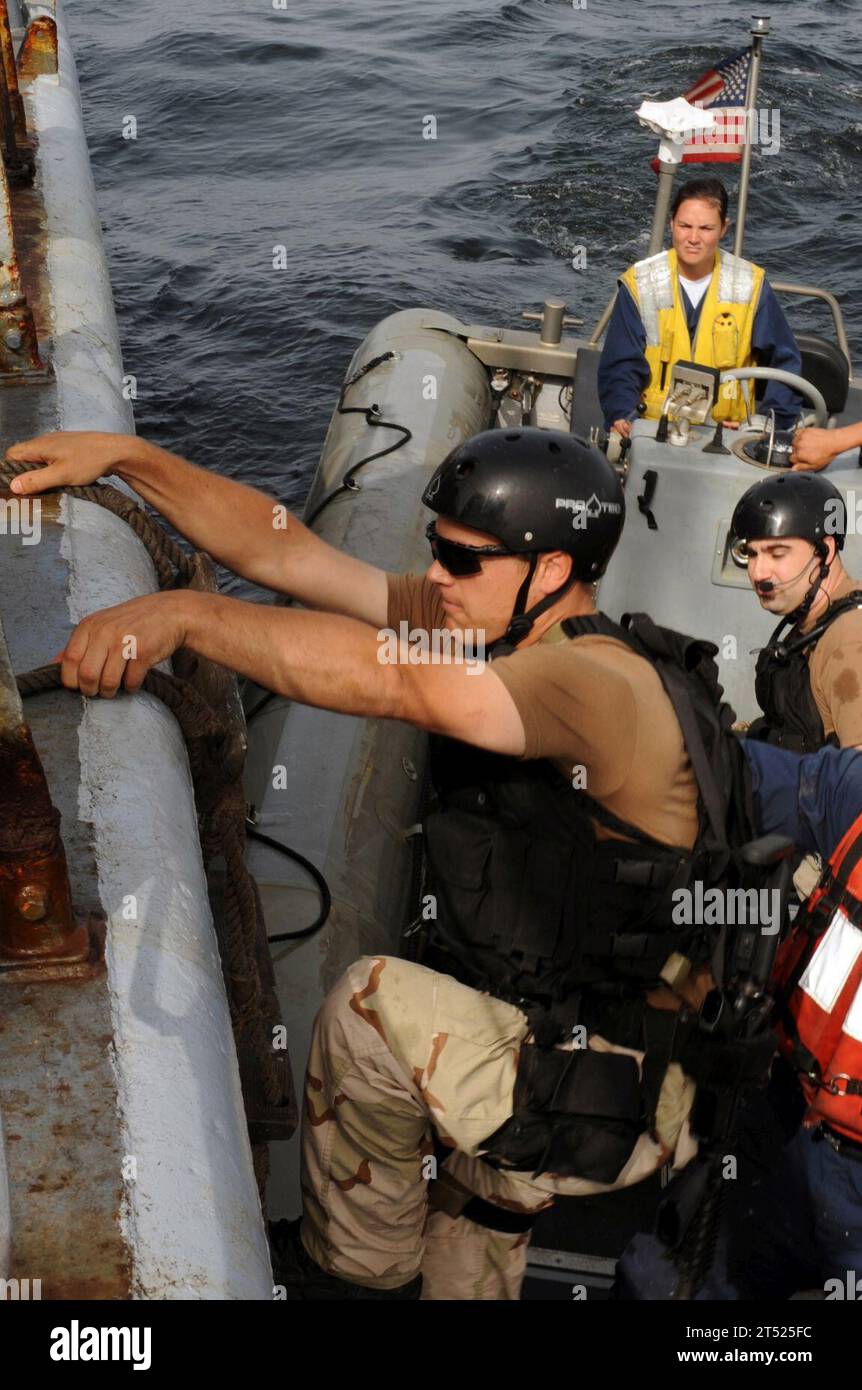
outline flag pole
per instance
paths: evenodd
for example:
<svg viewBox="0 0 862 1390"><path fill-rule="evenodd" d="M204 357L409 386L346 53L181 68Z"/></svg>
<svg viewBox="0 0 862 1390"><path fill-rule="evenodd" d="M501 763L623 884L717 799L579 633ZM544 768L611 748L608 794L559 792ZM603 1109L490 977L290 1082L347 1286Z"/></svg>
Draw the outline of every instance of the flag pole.
<svg viewBox="0 0 862 1390"><path fill-rule="evenodd" d="M739 257L742 253L747 208L752 152L751 132L753 125L761 62L763 37L769 34L769 15L752 15L752 32L751 59L745 103L745 135L743 146L737 217L734 242L734 254Z"/></svg>
<svg viewBox="0 0 862 1390"><path fill-rule="evenodd" d="M648 252L648 256L657 255L663 248L664 240L677 164L659 159L659 182L656 197Z"/></svg>

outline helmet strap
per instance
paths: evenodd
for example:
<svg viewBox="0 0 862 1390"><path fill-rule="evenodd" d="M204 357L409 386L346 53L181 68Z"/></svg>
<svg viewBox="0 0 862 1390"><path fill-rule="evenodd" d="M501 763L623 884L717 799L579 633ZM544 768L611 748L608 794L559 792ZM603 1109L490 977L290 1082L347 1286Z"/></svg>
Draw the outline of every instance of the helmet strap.
<svg viewBox="0 0 862 1390"><path fill-rule="evenodd" d="M510 655L531 631L537 618L549 609L576 581L577 577L573 572L563 584L540 600L525 612L525 605L538 560L538 554L534 552L530 554L529 568L516 597L511 618L505 633L488 647L486 654L489 658Z"/></svg>
<svg viewBox="0 0 862 1390"><path fill-rule="evenodd" d="M832 561L826 559L824 541L817 541L814 547L814 554L820 557L818 572L799 606L787 615L787 621L795 625L801 623L808 614L820 589L823 582L828 576ZM833 558L837 555L837 546Z"/></svg>

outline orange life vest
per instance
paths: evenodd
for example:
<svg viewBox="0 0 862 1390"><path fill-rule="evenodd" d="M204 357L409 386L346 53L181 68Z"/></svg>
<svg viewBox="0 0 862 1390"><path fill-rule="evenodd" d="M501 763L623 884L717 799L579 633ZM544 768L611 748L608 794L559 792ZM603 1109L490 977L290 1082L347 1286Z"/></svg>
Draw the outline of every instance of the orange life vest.
<svg viewBox="0 0 862 1390"><path fill-rule="evenodd" d="M779 951L776 966L779 1006L779 1048L799 1071L809 1108L805 1123L823 1121L850 1138L862 1143L862 815L858 816L832 855L822 880L796 918L793 929Z"/></svg>

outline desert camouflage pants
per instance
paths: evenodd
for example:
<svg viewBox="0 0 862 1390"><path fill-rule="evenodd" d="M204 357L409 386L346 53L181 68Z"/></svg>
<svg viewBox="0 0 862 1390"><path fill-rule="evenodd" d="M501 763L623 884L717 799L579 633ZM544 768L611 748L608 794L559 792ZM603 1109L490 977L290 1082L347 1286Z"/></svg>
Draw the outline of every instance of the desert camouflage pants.
<svg viewBox="0 0 862 1390"><path fill-rule="evenodd" d="M364 957L351 966L324 1002L315 1025L307 1072L302 1136L303 1240L310 1256L327 1271L352 1282L382 1289L397 1288L423 1272L423 1299L518 1299L525 1268L529 1233L498 1233L453 1214L473 1193L508 1212L533 1213L553 1204L553 1194L584 1195L630 1185L649 1175L670 1156L681 1167L695 1151L686 1125L694 1088L677 1067L671 1067L660 1100L656 1126L660 1143L643 1133L617 1181L611 1185L574 1178L499 1172L476 1157L483 1142L511 1116L519 1049L530 1033L527 1019L519 1009L419 965L393 957ZM453 1150L433 1185L440 1198L429 1205L429 1181L435 1177L432 1131ZM597 1050L614 1050L602 1038L592 1037L587 1045Z"/></svg>

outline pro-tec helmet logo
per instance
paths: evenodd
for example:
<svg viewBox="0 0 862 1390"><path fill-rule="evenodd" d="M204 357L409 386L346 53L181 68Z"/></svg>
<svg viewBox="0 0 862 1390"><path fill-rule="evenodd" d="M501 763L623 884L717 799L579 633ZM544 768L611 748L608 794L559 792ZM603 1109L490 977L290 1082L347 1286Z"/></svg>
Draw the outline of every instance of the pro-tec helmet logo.
<svg viewBox="0 0 862 1390"><path fill-rule="evenodd" d="M557 509L568 509L576 513L586 513L587 518L594 519L603 514L619 514L621 510L621 503L600 500L594 492L586 502L582 499L557 498L555 504Z"/></svg>

